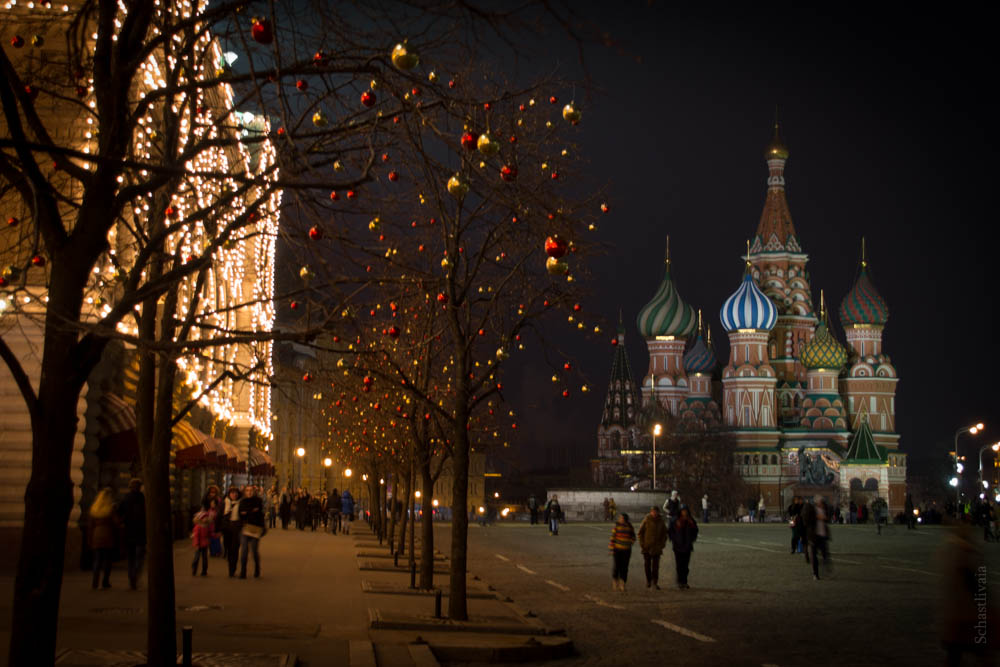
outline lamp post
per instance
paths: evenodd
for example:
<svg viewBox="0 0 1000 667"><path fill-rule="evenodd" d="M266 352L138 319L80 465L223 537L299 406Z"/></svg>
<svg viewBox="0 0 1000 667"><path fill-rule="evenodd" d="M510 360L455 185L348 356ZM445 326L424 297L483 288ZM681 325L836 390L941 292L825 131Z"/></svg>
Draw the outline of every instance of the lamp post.
<svg viewBox="0 0 1000 667"><path fill-rule="evenodd" d="M325 457L323 460L323 464L325 468L329 469L332 465L332 459L329 457ZM323 491L326 492L327 482L327 478L329 473L328 471L324 473L323 480Z"/></svg>
<svg viewBox="0 0 1000 667"><path fill-rule="evenodd" d="M984 481L983 476L983 468L982 455L987 449L991 449L995 453L1000 452L1000 441L991 445L985 445L979 449L978 458L979 456L979 478L980 486L982 486Z"/></svg>
<svg viewBox="0 0 1000 667"><path fill-rule="evenodd" d="M956 485L956 518L960 517L960 507L961 483L958 474L960 474L959 466L958 439L960 435L967 432L973 436L984 429L984 424L980 422L975 424L963 427L957 430L954 435L954 452L956 468L956 478L958 482Z"/></svg>
<svg viewBox="0 0 1000 667"><path fill-rule="evenodd" d="M656 450L655 446L656 442L656 437L661 434L662 430L661 424L655 424L653 429L652 452L652 490L655 491L656 485Z"/></svg>
<svg viewBox="0 0 1000 667"><path fill-rule="evenodd" d="M297 456L299 461L298 468L298 482L299 482L297 486L301 487L303 480L303 459L305 455L306 451L304 447L298 447L295 452Z"/></svg>

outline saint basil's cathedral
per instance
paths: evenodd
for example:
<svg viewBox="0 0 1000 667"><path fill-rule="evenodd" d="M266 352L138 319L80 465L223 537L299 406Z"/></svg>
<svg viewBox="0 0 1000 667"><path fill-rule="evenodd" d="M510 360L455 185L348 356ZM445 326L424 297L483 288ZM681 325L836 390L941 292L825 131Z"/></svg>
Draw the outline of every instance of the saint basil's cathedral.
<svg viewBox="0 0 1000 667"><path fill-rule="evenodd" d="M590 462L595 484L605 488L650 488L653 423L683 438L716 433L731 438L735 445L736 468L743 480L760 491L768 508L786 507L794 495L824 494L828 500L870 502L876 494L887 501L892 514L903 510L905 499L906 455L898 450L899 435L895 431L896 370L882 348L882 333L888 319L888 307L872 282L862 239L862 258L853 287L843 299L837 312L846 335L846 347L834 335L822 290L819 310L815 308L807 268L808 258L797 237L786 198L784 168L789 155L775 123L774 136L764 153L768 168L767 193L759 225L747 248L744 277L720 309L720 322L730 341L730 359L722 368L713 351L710 328L700 313L680 298L671 273L668 246L664 276L653 298L640 310L635 323L648 348L649 367L640 385L636 385L629 365L623 325L619 325L610 381L598 434L598 457ZM666 490L671 481L660 475L657 486Z"/></svg>

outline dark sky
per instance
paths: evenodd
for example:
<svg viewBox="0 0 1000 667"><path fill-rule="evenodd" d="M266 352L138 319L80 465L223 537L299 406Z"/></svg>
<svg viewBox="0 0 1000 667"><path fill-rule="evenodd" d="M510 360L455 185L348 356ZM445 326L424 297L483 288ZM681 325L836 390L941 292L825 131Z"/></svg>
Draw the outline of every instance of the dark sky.
<svg viewBox="0 0 1000 667"><path fill-rule="evenodd" d="M807 254L816 304L822 287L830 304L837 306L855 278L861 237L866 236L873 281L891 308L883 345L898 370L897 423L903 449L915 459L949 451L955 428L980 419L989 425L986 435L962 441L963 452L1000 438L992 309L996 301L985 288L998 285L986 258L994 260L995 124L986 122L995 75L989 70L993 40L982 15L913 14L913 4L892 14L837 6L837 12L755 7L742 10L679 9L644 3L616 2L589 13L622 48L588 47L587 70L602 92L584 100L581 144L598 180L607 182L612 213L604 217L600 237L614 247L596 266L597 283L586 310L613 319L620 306L625 314L628 348L637 381L648 367L645 345L635 330L635 314L653 295L661 278L664 236L671 236L672 272L682 298L706 314L716 338L726 339L717 315L722 302L740 283L744 242L756 229L766 192L764 152L777 103L790 156L785 173L788 199L796 230ZM580 463L596 454L596 430L613 355L606 338L570 346L594 391L565 400L551 387L546 369L515 371L519 391L506 397L521 411L521 450L536 464L567 456ZM576 73L573 54L567 50L563 68ZM720 360L725 364L728 345L719 340ZM835 317L838 339L845 338Z"/></svg>

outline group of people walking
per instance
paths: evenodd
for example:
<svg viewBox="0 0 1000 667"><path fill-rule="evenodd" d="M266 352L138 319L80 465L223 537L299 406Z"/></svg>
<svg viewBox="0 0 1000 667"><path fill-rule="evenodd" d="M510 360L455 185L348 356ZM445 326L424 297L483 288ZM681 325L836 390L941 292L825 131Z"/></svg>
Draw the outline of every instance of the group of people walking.
<svg viewBox="0 0 1000 667"><path fill-rule="evenodd" d="M220 555L227 560L229 577L236 577L237 564L240 569L239 578L246 579L249 556L253 555L255 579L261 575L259 542L266 532L264 500L258 496L256 487L250 484L242 488L231 486L223 499L219 497L219 486L212 485L208 489L199 508L192 518L193 527L191 538L195 556L191 564L192 576L196 576L201 563L201 576L207 576L209 554Z"/></svg>
<svg viewBox="0 0 1000 667"><path fill-rule="evenodd" d="M124 550L126 559L129 585L132 590L136 589L138 578L144 563L146 540L145 498L142 492L142 482L138 478L130 480L128 492L119 503L115 505L113 490L109 487L100 490L88 511L87 540L93 554L93 567L92 588L97 589L99 584L104 589L111 588L110 576L113 562L118 559L120 551Z"/></svg>
<svg viewBox="0 0 1000 667"><path fill-rule="evenodd" d="M637 534L626 513L619 514L613 529L609 546L613 560L612 577L614 590L625 592L633 544L638 540L643 557L646 587L658 589L660 558L669 539L674 555L678 589L687 589L690 560L698 534L698 526L687 507L681 505L675 491L670 498L677 504L671 503L665 520L658 507L652 506L641 523ZM676 514L669 513L676 508Z"/></svg>
<svg viewBox="0 0 1000 667"><path fill-rule="evenodd" d="M308 528L315 532L317 526L322 525L324 531L330 530L334 534L341 532L349 534L351 524L355 517L355 501L350 491L346 489L340 494L335 487L329 494L322 492L312 495L304 488L297 488L294 492L287 486L279 492L276 488L271 490L268 516L269 526L273 528L280 517L282 530L286 530L294 515L295 526L299 531Z"/></svg>

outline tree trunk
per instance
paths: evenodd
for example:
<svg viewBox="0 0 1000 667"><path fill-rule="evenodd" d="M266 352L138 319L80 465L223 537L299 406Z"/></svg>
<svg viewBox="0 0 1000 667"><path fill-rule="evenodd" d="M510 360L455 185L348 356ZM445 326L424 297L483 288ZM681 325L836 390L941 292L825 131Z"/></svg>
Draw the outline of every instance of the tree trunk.
<svg viewBox="0 0 1000 667"><path fill-rule="evenodd" d="M400 497L402 504L402 514L399 527L398 542L396 552L401 555L405 555L405 544L406 530L408 519L408 514L409 502L413 489L405 487ZM404 476L404 481L407 479Z"/></svg>
<svg viewBox="0 0 1000 667"><path fill-rule="evenodd" d="M25 492L25 516L14 587L9 665L54 664L59 610L68 523L73 503L73 484L70 471L77 421L77 402L87 375L95 362L76 358L77 331L69 324L79 320L87 271L76 271L74 257L53 257L46 315L41 373L35 404L31 410L32 444L31 476Z"/></svg>
<svg viewBox="0 0 1000 667"><path fill-rule="evenodd" d="M414 571L416 554L415 555L414 530L417 518L415 503L415 493L411 492L409 505L410 509L409 544L409 564L412 572ZM411 490L415 489L415 475L413 459L411 455L409 469L409 486Z"/></svg>
<svg viewBox="0 0 1000 667"><path fill-rule="evenodd" d="M462 621L468 620L466 577L468 517L468 487L469 441L466 426L468 422L468 410L461 400L455 422L455 440L452 459L453 481L451 550L451 562L449 588L449 618Z"/></svg>
<svg viewBox="0 0 1000 667"><path fill-rule="evenodd" d="M431 472L431 463L429 454L421 457L419 467L422 490L422 496L425 500L424 510L421 520L422 536L420 574L419 589L428 590L433 589L434 553L433 520L433 507L428 505L433 497L433 486L434 482Z"/></svg>

